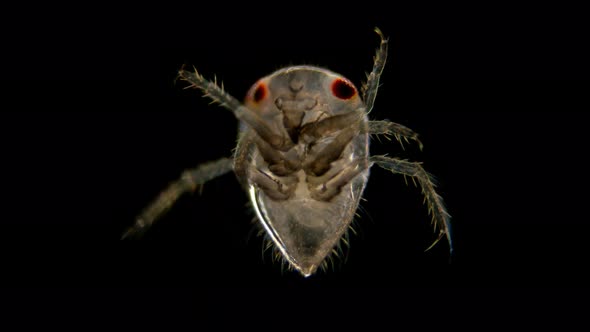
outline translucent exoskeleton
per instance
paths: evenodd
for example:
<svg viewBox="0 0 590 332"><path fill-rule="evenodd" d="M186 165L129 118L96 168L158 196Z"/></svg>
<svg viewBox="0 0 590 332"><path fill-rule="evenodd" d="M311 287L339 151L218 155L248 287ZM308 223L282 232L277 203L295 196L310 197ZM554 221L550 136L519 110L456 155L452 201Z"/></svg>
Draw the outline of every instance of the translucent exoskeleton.
<svg viewBox="0 0 590 332"><path fill-rule="evenodd" d="M140 214L135 223L123 236L141 233L157 220L183 193L193 191L206 182L232 171L248 194L260 224L271 242L291 268L307 277L313 274L333 251L349 228L368 180L370 167L374 165L416 180L421 189L434 225L439 234L433 245L446 235L451 251L450 219L441 197L437 194L431 175L424 170L420 163L383 156L370 156L369 151L370 135L392 135L398 140L413 140L422 148L417 134L405 126L388 121L370 121L367 117L373 106L387 55L388 42L379 29L375 29L381 39L372 70L359 93L354 84L344 77L327 69L311 66L294 66L283 68L257 81L249 91L242 104L214 82L208 81L195 70L180 70L179 78L189 83L188 87L202 90L204 95L231 111L240 122L238 144L232 157L219 159L185 171L179 180L172 183Z"/></svg>

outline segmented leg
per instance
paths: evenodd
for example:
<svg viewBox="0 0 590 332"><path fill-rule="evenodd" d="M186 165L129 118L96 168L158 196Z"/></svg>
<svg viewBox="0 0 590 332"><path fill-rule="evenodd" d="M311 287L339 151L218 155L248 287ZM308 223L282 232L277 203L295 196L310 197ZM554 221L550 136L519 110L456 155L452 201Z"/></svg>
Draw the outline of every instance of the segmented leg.
<svg viewBox="0 0 590 332"><path fill-rule="evenodd" d="M200 165L193 169L185 170L179 179L171 183L165 190L161 192L153 202L143 210L141 214L137 217L135 224L131 227L123 234L123 238L140 235L144 232L174 204L183 193L195 191L200 186L211 180L232 171L233 161L231 158L223 158L218 160Z"/></svg>
<svg viewBox="0 0 590 332"><path fill-rule="evenodd" d="M261 189L270 197L275 200L285 200L291 197L297 185L297 177L293 176L290 176L278 178L264 172L254 167L250 167L250 173L251 181L257 185Z"/></svg>
<svg viewBox="0 0 590 332"><path fill-rule="evenodd" d="M367 77L367 82L363 85L361 89L363 98L367 107L366 111L368 113L372 110L377 93L380 77L383 71L387 57L388 45L388 39L385 38L381 31L377 28L375 28L375 31L379 36L381 40L380 46L374 58L374 63L372 71Z"/></svg>
<svg viewBox="0 0 590 332"><path fill-rule="evenodd" d="M412 178L418 180L427 204L429 214L432 215L435 231L439 229L439 236L431 246L425 250L430 250L442 237L446 235L452 255L453 245L452 247L450 216L446 210L442 197L437 194L435 190L436 185L434 184L432 176L424 170L420 163L407 161L383 156L371 156L370 161L379 166L394 173L398 173Z"/></svg>
<svg viewBox="0 0 590 332"><path fill-rule="evenodd" d="M260 137L266 141L275 149L286 151L292 147L293 143L289 137L285 137L280 134L275 132L258 114L240 103L237 99L224 91L223 86L219 87L215 81L211 82L207 80L195 70L189 71L182 69L179 72L179 78L186 81L191 84L187 88L196 88L204 91L204 97L208 97L214 101L219 103L224 107L232 111L236 117L249 125Z"/></svg>
<svg viewBox="0 0 590 332"><path fill-rule="evenodd" d="M386 120L379 121L369 121L369 134L389 136L389 135L393 135L399 143L403 146L402 138L407 142L409 142L408 139L414 140L419 145L419 149L422 150L423 146L422 142L418 139L418 134L412 130L400 124Z"/></svg>
<svg viewBox="0 0 590 332"><path fill-rule="evenodd" d="M322 201L329 201L340 192L342 187L351 181L368 167L366 159L358 159L326 180L323 176L318 178L323 180L319 183L311 177L308 178L308 187L313 198Z"/></svg>
<svg viewBox="0 0 590 332"><path fill-rule="evenodd" d="M319 121L309 123L303 126L300 132L300 135L305 141L310 142L329 135L344 128L349 127L361 122L364 117L364 113L358 110L342 114L332 116Z"/></svg>
<svg viewBox="0 0 590 332"><path fill-rule="evenodd" d="M358 133L358 128L352 126L341 130L339 134L334 137L333 141L317 152L317 156L308 163L302 165L307 175L320 176L326 173L331 167L331 163L340 158L343 151L349 143Z"/></svg>

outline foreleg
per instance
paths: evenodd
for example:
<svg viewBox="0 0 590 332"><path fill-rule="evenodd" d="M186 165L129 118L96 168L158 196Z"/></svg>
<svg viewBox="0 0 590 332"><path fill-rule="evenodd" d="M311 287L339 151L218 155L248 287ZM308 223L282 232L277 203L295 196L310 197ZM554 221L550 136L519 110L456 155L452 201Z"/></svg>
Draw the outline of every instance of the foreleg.
<svg viewBox="0 0 590 332"><path fill-rule="evenodd" d="M189 88L196 88L202 90L205 96L220 104L233 112L236 118L245 122L263 139L271 145L275 149L283 151L287 151L293 146L293 142L288 138L276 132L255 112L240 103L236 98L225 92L222 85L221 87L216 84L216 79L212 82L207 80L195 70L189 71L182 69L179 72L179 78L190 83Z"/></svg>
<svg viewBox="0 0 590 332"><path fill-rule="evenodd" d="M367 82L363 85L361 90L363 98L367 107L367 112L370 112L372 110L377 93L378 90L380 77L383 71L387 57L388 45L388 39L385 38L381 31L377 28L375 28L375 32L379 35L380 39L381 39L380 46L374 58L374 63L372 71L367 77Z"/></svg>

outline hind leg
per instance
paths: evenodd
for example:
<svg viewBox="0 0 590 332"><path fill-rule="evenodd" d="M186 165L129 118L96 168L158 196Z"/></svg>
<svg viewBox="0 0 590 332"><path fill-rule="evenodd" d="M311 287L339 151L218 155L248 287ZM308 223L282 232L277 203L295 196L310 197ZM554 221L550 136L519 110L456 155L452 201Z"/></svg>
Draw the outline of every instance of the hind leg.
<svg viewBox="0 0 590 332"><path fill-rule="evenodd" d="M179 179L171 183L165 190L160 193L152 203L145 208L137 218L135 224L128 229L121 238L126 238L141 235L165 213L178 199L183 194L189 192L193 192L208 181L214 179L231 171L233 166L233 158L223 158L212 162L205 163L193 169L189 169L184 171Z"/></svg>
<svg viewBox="0 0 590 332"><path fill-rule="evenodd" d="M439 229L439 237L427 250L431 249L445 234L449 244L450 250L452 255L453 248L451 236L451 226L450 222L451 218L446 209L442 198L435 190L436 186L431 175L423 169L420 163L397 159L384 156L371 156L370 161L379 166L389 171L411 177L413 181L417 180L420 186L428 207L428 212L432 216L435 229Z"/></svg>

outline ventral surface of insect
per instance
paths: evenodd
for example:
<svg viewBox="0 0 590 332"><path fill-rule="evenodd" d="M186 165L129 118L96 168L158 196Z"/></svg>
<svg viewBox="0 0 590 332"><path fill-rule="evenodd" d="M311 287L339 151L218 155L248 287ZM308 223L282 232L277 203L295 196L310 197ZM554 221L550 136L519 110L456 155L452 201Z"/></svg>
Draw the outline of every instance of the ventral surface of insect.
<svg viewBox="0 0 590 332"><path fill-rule="evenodd" d="M240 123L238 146L230 158L222 158L185 171L179 179L171 184L140 214L135 223L124 236L141 233L152 224L184 193L193 191L208 181L233 171L249 197L265 234L290 267L306 277L315 273L338 246L351 224L368 180L370 168L375 165L415 180L421 188L435 227L439 233L437 241L446 236L452 251L450 232L450 218L430 176L419 163L383 156L372 156L369 152L370 135L393 135L401 144L401 139L412 140L421 146L417 134L405 126L389 121L372 121L367 118L375 101L380 77L385 64L388 42L380 31L375 29L381 39L372 70L360 91L347 78L326 69L312 66L293 66L284 68L260 79L251 87L242 104L214 82L208 81L195 70L180 70L179 77L188 83L188 87L199 89L209 98L233 112Z"/></svg>

